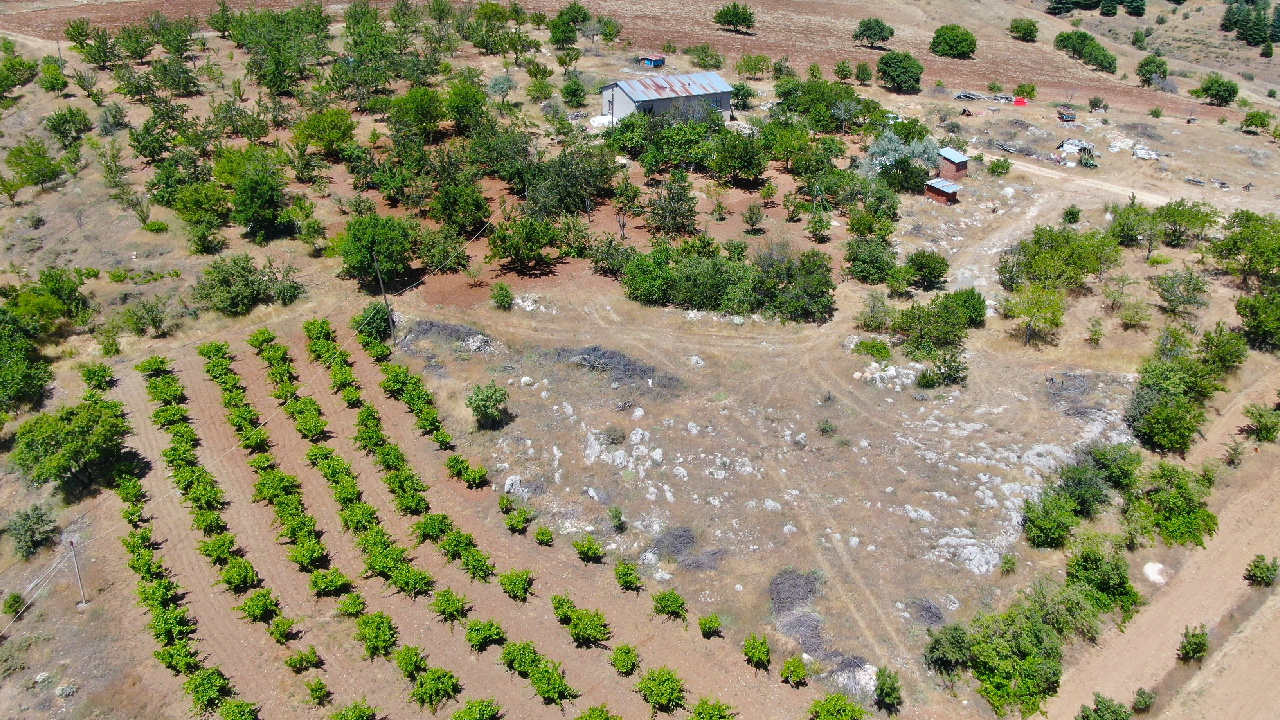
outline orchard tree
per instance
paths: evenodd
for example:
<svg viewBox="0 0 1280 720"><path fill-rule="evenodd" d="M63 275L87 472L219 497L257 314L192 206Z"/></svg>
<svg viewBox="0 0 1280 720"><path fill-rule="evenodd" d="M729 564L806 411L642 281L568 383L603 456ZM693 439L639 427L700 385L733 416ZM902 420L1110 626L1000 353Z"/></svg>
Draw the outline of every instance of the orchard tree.
<svg viewBox="0 0 1280 720"><path fill-rule="evenodd" d="M727 29L733 32L741 33L750 30L755 27L755 18L754 11L747 5L734 2L720 8L713 16L713 22L723 29Z"/></svg>
<svg viewBox="0 0 1280 720"><path fill-rule="evenodd" d="M500 427L505 422L509 415L507 407L508 394L505 388L497 386L493 380L483 386L477 385L473 387L466 401L467 407L472 410L477 426L482 429L488 429Z"/></svg>
<svg viewBox="0 0 1280 720"><path fill-rule="evenodd" d="M1194 97L1206 99L1211 105L1225 107L1235 100L1239 92L1239 87L1236 82L1225 79L1220 73L1210 72L1202 81L1201 85L1197 88L1190 90L1189 93Z"/></svg>
<svg viewBox="0 0 1280 720"><path fill-rule="evenodd" d="M1136 72L1142 86L1151 86L1156 82L1156 78L1166 78L1168 75L1168 65L1166 60L1160 56L1153 53L1148 55L1137 65Z"/></svg>
<svg viewBox="0 0 1280 720"><path fill-rule="evenodd" d="M863 62L859 62L856 67L855 72L855 78L860 85L865 86L869 84L873 79L873 72L869 63Z"/></svg>
<svg viewBox="0 0 1280 720"><path fill-rule="evenodd" d="M863 43L870 47L874 47L891 39L895 34L895 29L879 18L869 18L861 20L857 30L852 37L853 41Z"/></svg>
<svg viewBox="0 0 1280 720"><path fill-rule="evenodd" d="M957 59L968 59L972 57L977 45L976 38L973 33L960 25L950 24L939 27L936 31L930 45L930 51L936 55Z"/></svg>
<svg viewBox="0 0 1280 720"><path fill-rule="evenodd" d="M5 162L20 180L29 185L38 185L43 189L46 185L62 176L64 168L53 156L45 142L39 138L27 135L23 140L11 148L6 155Z"/></svg>
<svg viewBox="0 0 1280 720"><path fill-rule="evenodd" d="M1036 42L1038 35L1038 25L1037 21L1025 18L1017 18L1011 21L1008 31L1011 36L1018 40L1025 42L1032 43Z"/></svg>
<svg viewBox="0 0 1280 720"><path fill-rule="evenodd" d="M420 228L414 221L406 219L369 213L352 219L347 224L345 231L336 243L337 252L344 260L344 273L366 284L378 282L380 273L382 281L390 281L402 278L410 272L415 250L420 238Z"/></svg>
<svg viewBox="0 0 1280 720"><path fill-rule="evenodd" d="M920 88L920 82L924 67L914 56L907 52L893 51L881 56L877 63L877 75L880 81L889 89L894 92L905 93L918 92Z"/></svg>

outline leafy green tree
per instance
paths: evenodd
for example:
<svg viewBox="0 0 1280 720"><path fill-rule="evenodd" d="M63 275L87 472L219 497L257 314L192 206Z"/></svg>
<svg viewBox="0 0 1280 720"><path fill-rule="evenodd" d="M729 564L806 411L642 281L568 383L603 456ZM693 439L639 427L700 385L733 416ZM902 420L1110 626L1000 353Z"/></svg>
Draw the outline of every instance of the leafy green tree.
<svg viewBox="0 0 1280 720"><path fill-rule="evenodd" d="M720 178L734 184L742 182L755 182L761 177L767 168L768 154L763 143L759 138L728 130L724 130L716 135L712 143L712 154L708 164L709 169Z"/></svg>
<svg viewBox="0 0 1280 720"><path fill-rule="evenodd" d="M565 18L558 17L548 22L548 27L550 31L550 43L558 50L564 50L575 45L578 39L577 29L573 23Z"/></svg>
<svg viewBox="0 0 1280 720"><path fill-rule="evenodd" d="M797 655L785 661L781 669L780 674L782 681L796 688L800 687L807 684L808 670L802 658Z"/></svg>
<svg viewBox="0 0 1280 720"><path fill-rule="evenodd" d="M1014 318L1023 318L1023 327L1025 343L1030 344L1034 341L1051 341L1062 324L1065 308L1065 297L1061 290L1040 285L1029 284L1018 288L1014 296L1008 300L1005 309L1007 315Z"/></svg>
<svg viewBox="0 0 1280 720"><path fill-rule="evenodd" d="M1154 84L1158 78L1164 78L1168 77L1168 65L1166 60L1162 56L1154 54L1149 54L1140 61L1137 66L1136 73L1140 80L1141 85L1146 86L1150 86Z"/></svg>
<svg viewBox="0 0 1280 720"><path fill-rule="evenodd" d="M1203 78L1200 86L1189 91L1190 96L1206 99L1212 105L1225 107L1235 100L1239 93L1239 87L1236 82L1225 79L1220 73L1210 72Z"/></svg>
<svg viewBox="0 0 1280 720"><path fill-rule="evenodd" d="M1039 499L1025 502L1023 524L1028 543L1033 547L1042 548L1060 548L1065 545L1072 531L1079 522L1076 512L1076 505L1067 494L1051 491Z"/></svg>
<svg viewBox="0 0 1280 720"><path fill-rule="evenodd" d="M1267 561L1265 555L1258 554L1250 561L1246 568L1244 578L1250 585L1262 587L1273 587L1280 572L1280 561L1273 557L1271 561Z"/></svg>
<svg viewBox="0 0 1280 720"><path fill-rule="evenodd" d="M231 316L245 315L259 305L278 301L287 306L302 293L302 286L291 278L296 271L292 264L279 271L269 261L260 269L249 254L241 253L217 258L206 266L192 291L192 298L200 309L212 310Z"/></svg>
<svg viewBox="0 0 1280 720"><path fill-rule="evenodd" d="M691 186L687 174L681 171L673 171L669 179L648 199L646 221L660 232L674 234L690 234L696 231L697 212L696 207L697 199L691 194Z"/></svg>
<svg viewBox="0 0 1280 720"><path fill-rule="evenodd" d="M1009 34L1016 39L1025 42L1032 43L1036 42L1038 35L1038 25L1037 21L1025 18L1016 18L1012 20L1008 29Z"/></svg>
<svg viewBox="0 0 1280 720"><path fill-rule="evenodd" d="M79 142L83 135L92 129L93 125L88 116L87 112L81 108L66 106L52 113L44 118L44 125L59 143L64 151L68 150Z"/></svg>
<svg viewBox="0 0 1280 720"><path fill-rule="evenodd" d="M497 282L491 287L490 297L496 307L501 310L510 310L514 301L514 296L509 285L501 282Z"/></svg>
<svg viewBox="0 0 1280 720"><path fill-rule="evenodd" d="M932 290L944 286L946 275L949 270L949 264L946 259L935 251L922 249L911 253L906 259L906 265L911 268L914 277L912 284L924 290Z"/></svg>
<svg viewBox="0 0 1280 720"><path fill-rule="evenodd" d="M898 673L883 667L879 667L876 674L875 700L876 706L891 715L897 714L903 703L903 697Z"/></svg>
<svg viewBox="0 0 1280 720"><path fill-rule="evenodd" d="M231 219L236 223L245 227L251 238L260 243L279 228L280 216L286 205L285 190L287 181L279 167L264 155L251 154L237 175L232 186L232 208Z"/></svg>
<svg viewBox="0 0 1280 720"><path fill-rule="evenodd" d="M345 146L353 141L356 124L349 111L338 107L332 107L321 111L311 113L294 127L293 136L293 143L300 147L315 145L325 156L336 157Z"/></svg>
<svg viewBox="0 0 1280 720"><path fill-rule="evenodd" d="M369 213L355 217L348 221L345 231L335 244L338 254L342 256L344 263L344 273L367 285L380 281L390 282L402 279L411 272L415 252L421 240L421 227L411 219Z"/></svg>
<svg viewBox="0 0 1280 720"><path fill-rule="evenodd" d="M949 24L937 28L930 45L930 52L940 56L958 59L970 59L976 50L977 42L972 32L959 25Z"/></svg>
<svg viewBox="0 0 1280 720"><path fill-rule="evenodd" d="M478 427L483 429L498 427L505 421L509 414L506 405L508 397L507 391L491 381L486 385L473 387L466 402L468 408L472 410Z"/></svg>
<svg viewBox="0 0 1280 720"><path fill-rule="evenodd" d="M860 85L866 86L873 80L873 73L869 64L865 62L861 62L857 64L855 72L855 78Z"/></svg>
<svg viewBox="0 0 1280 720"><path fill-rule="evenodd" d="M924 70L923 65L908 52L894 51L881 56L877 62L877 75L880 81L893 92L905 93L916 92L920 90L920 80Z"/></svg>
<svg viewBox="0 0 1280 720"><path fill-rule="evenodd" d="M8 150L5 161L7 165L21 181L28 185L38 185L43 189L47 184L56 180L64 174L64 167L53 156L44 141L34 136L26 136L20 142Z"/></svg>
<svg viewBox="0 0 1280 720"><path fill-rule="evenodd" d="M857 31L853 34L852 39L856 42L864 43L869 46L874 47L891 39L896 30L879 18L868 18L860 21Z"/></svg>
<svg viewBox="0 0 1280 720"><path fill-rule="evenodd" d="M103 481L123 451L125 438L132 432L120 404L103 400L97 400L64 407L37 416L22 423L14 433L14 443L9 458L36 486L53 482L58 483L64 495L73 495Z"/></svg>
<svg viewBox="0 0 1280 720"><path fill-rule="evenodd" d="M1183 270L1171 271L1150 278L1150 282L1170 315L1178 316L1190 308L1202 308L1208 306L1208 284L1202 274L1190 268L1184 268Z"/></svg>
<svg viewBox="0 0 1280 720"><path fill-rule="evenodd" d="M733 2L718 9L713 16L713 22L722 28L738 33L748 31L755 27L755 13L749 6L737 2Z"/></svg>

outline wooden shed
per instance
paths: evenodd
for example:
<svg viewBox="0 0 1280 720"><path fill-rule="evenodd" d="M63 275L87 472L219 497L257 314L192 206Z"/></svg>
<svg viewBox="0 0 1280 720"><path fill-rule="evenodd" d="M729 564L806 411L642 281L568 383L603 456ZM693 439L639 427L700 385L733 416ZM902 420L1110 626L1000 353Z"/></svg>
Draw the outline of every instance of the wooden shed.
<svg viewBox="0 0 1280 720"><path fill-rule="evenodd" d="M958 202L957 194L963 187L945 178L939 177L931 180L926 183L925 194L929 199L942 204L949 204Z"/></svg>
<svg viewBox="0 0 1280 720"><path fill-rule="evenodd" d="M945 179L956 180L967 177L967 164L969 160L968 156L953 148L943 147L938 150L939 162L939 176Z"/></svg>

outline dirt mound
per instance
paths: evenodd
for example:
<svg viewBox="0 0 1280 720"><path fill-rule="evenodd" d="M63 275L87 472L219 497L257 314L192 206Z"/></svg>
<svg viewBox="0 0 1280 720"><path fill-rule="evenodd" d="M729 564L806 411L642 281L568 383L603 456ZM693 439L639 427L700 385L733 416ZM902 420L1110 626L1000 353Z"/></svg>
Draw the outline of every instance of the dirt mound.
<svg viewBox="0 0 1280 720"><path fill-rule="evenodd" d="M802 573L788 567L780 572L771 579L769 586L769 594L773 611L777 616L809 605L818 594L820 577L816 572Z"/></svg>
<svg viewBox="0 0 1280 720"><path fill-rule="evenodd" d="M677 390L682 383L678 377L660 372L653 366L638 361L619 351L608 349L598 345L592 345L578 349L568 348L559 348L555 354L555 362L575 364L596 372L607 373L611 382L621 385L633 385L663 390Z"/></svg>

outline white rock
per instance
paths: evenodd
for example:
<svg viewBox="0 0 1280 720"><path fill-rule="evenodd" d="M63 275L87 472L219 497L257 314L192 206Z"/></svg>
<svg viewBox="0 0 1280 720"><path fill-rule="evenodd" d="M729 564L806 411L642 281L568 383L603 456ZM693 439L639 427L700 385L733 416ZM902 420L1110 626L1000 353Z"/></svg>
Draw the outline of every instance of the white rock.
<svg viewBox="0 0 1280 720"><path fill-rule="evenodd" d="M643 408L637 407L632 411L631 418L634 420L638 420L644 416L645 412Z"/></svg>
<svg viewBox="0 0 1280 720"><path fill-rule="evenodd" d="M1156 584L1165 584L1167 581L1163 574L1165 567L1159 563L1152 562L1144 564L1143 573L1147 580Z"/></svg>
<svg viewBox="0 0 1280 720"><path fill-rule="evenodd" d="M693 368L701 368L705 366L705 362L699 356L695 355L687 358Z"/></svg>
<svg viewBox="0 0 1280 720"><path fill-rule="evenodd" d="M527 376L525 376L520 379L520 383L522 387L528 387L533 386L534 382L532 378Z"/></svg>
<svg viewBox="0 0 1280 720"><path fill-rule="evenodd" d="M673 576L669 573L663 570L659 569L653 575L654 579L660 582L664 582L670 580Z"/></svg>
<svg viewBox="0 0 1280 720"><path fill-rule="evenodd" d="M764 508L768 511L777 511L781 510L781 505L777 502L772 499L766 499L764 502Z"/></svg>
<svg viewBox="0 0 1280 720"><path fill-rule="evenodd" d="M860 543L860 538L855 536L856 537L850 537L848 541L850 548L857 548Z"/></svg>
<svg viewBox="0 0 1280 720"><path fill-rule="evenodd" d="M798 529L794 525L788 524L783 527L784 534L794 534L798 532Z"/></svg>

